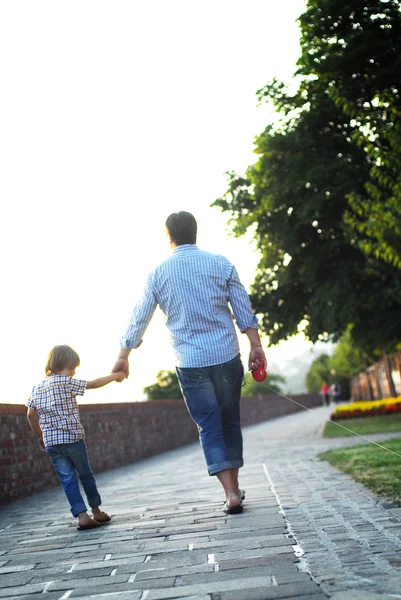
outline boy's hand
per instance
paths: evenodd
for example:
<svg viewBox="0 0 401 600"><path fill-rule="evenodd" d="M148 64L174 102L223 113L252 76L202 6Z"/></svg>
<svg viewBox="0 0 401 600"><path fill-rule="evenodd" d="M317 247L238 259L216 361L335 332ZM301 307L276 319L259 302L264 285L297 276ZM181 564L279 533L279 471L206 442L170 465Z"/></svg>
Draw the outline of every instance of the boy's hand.
<svg viewBox="0 0 401 600"><path fill-rule="evenodd" d="M116 373L115 374L115 381L118 382L122 382L126 377L126 373L124 371L120 371Z"/></svg>
<svg viewBox="0 0 401 600"><path fill-rule="evenodd" d="M41 448L44 452L45 450L45 446L43 440L43 438L39 438L39 441L38 439Z"/></svg>

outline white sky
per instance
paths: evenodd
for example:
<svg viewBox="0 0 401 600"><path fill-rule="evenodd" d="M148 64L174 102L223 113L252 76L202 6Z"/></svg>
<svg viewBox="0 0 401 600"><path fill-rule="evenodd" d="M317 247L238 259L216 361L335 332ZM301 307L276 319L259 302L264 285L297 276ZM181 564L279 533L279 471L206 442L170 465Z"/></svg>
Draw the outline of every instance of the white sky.
<svg viewBox="0 0 401 600"><path fill-rule="evenodd" d="M91 379L108 373L113 365L132 309L148 271L171 252L164 234L164 219L175 210L191 210L198 220L198 246L226 255L236 266L246 287L252 282L258 258L249 239L228 238L225 216L209 205L226 190L225 171L233 169L241 173L254 161L253 140L272 118L267 106L257 107L256 91L274 76L289 82L298 56L299 32L295 20L304 10L305 0L265 1L207 0L197 4L186 0L123 1L28 1L6 0L0 4L1 104L0 122L1 200L0 250L2 259L1 326L2 402L24 403L33 385L43 378L46 357L53 344L65 343L74 347L82 359L76 376ZM175 368L163 317L159 312L150 325L141 348L131 354L131 376L127 382L88 392L86 400L97 402L141 399L141 388L154 382L158 370ZM276 361L301 352L306 346L300 338L268 352Z"/></svg>

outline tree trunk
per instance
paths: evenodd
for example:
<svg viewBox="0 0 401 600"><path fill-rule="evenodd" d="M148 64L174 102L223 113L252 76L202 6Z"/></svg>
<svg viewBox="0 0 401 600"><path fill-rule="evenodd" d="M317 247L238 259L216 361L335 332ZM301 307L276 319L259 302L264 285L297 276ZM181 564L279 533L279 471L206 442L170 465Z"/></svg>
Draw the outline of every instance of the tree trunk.
<svg viewBox="0 0 401 600"><path fill-rule="evenodd" d="M392 372L391 361L389 357L385 351L384 353L384 360L383 358L388 383L390 395L392 398L396 397L396 391L394 383L392 376Z"/></svg>

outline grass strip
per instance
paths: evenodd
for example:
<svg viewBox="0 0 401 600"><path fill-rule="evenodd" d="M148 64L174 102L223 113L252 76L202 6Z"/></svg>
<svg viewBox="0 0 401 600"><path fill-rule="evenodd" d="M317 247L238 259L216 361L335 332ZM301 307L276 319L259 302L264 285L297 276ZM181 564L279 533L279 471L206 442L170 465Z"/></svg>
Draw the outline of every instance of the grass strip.
<svg viewBox="0 0 401 600"><path fill-rule="evenodd" d="M344 426L358 434L363 435L368 434L399 431L401 432L401 414L395 414L391 415L382 415L370 417L363 417L344 419L339 420L339 424ZM324 438L346 437L355 435L332 422L326 422L322 435Z"/></svg>
<svg viewBox="0 0 401 600"><path fill-rule="evenodd" d="M318 457L325 460L338 469L350 475L354 480L363 484L375 493L389 498L394 502L401 506L401 457L392 454L372 444L363 444L355 447L332 450L319 454ZM381 445L392 450L401 456L401 438L380 442Z"/></svg>

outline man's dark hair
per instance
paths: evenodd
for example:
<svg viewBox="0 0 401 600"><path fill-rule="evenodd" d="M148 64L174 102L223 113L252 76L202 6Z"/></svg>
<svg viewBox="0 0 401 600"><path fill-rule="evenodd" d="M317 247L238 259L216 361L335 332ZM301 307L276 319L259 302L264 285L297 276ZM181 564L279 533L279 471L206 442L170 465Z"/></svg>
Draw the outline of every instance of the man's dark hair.
<svg viewBox="0 0 401 600"><path fill-rule="evenodd" d="M177 245L192 244L196 244L197 228L197 223L195 218L191 213L184 211L170 214L167 219L165 224L172 241Z"/></svg>

